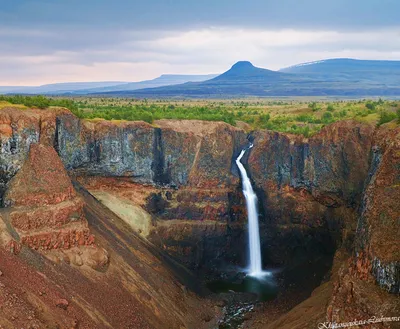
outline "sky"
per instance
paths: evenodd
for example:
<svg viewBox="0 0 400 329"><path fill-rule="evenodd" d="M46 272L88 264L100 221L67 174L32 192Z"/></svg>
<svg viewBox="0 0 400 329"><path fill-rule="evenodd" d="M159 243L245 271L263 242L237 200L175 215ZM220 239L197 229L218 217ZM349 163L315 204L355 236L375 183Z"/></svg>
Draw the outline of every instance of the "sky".
<svg viewBox="0 0 400 329"><path fill-rule="evenodd" d="M400 0L394 0L177 0L0 0L0 86L23 86L62 82L107 81L138 81L154 78L162 74L215 74L224 72L239 60L249 60L256 66L275 70L299 63L329 58L389 59L400 60Z"/></svg>

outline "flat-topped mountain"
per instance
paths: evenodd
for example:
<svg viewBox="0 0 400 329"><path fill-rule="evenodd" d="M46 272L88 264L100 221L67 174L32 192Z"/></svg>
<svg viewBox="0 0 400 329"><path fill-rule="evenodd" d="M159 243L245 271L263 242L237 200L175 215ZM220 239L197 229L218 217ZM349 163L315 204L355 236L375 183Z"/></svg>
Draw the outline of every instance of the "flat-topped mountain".
<svg viewBox="0 0 400 329"><path fill-rule="evenodd" d="M260 97L289 96L332 96L357 97L380 96L400 96L400 61L372 60L361 60L342 58L302 63L275 71L255 66L250 61L239 61L222 74L192 75L164 74L154 79L136 82L111 82L60 83L33 87L0 87L0 93L33 94L49 94L100 95L154 98L163 97L220 98L256 96Z"/></svg>
<svg viewBox="0 0 400 329"><path fill-rule="evenodd" d="M150 88L133 91L120 90L108 94L112 95L119 95L141 97L214 97L219 98L249 96L348 96L352 97L373 96L400 96L400 61L384 61L344 59L332 59L321 61L301 64L283 69L279 71L274 71L257 67L248 61L239 61L224 73L212 79L204 81L156 88Z"/></svg>
<svg viewBox="0 0 400 329"><path fill-rule="evenodd" d="M302 81L302 78L289 74L256 67L251 62L245 61L240 61L235 64L227 71L212 79L201 82L187 83L178 85L168 86L157 88L150 88L133 91L121 91L111 92L107 94L143 96L144 97L172 97L176 96L189 97L220 97L243 96L264 96L267 90L272 90L278 81L284 84L289 83L294 79Z"/></svg>
<svg viewBox="0 0 400 329"><path fill-rule="evenodd" d="M255 67L251 62L247 61L239 61L233 65L230 69L222 74L211 80L204 82L210 84L217 82L233 80L233 81L238 82L246 81L256 79L260 80L273 79L279 79L288 75L282 73L266 69Z"/></svg>

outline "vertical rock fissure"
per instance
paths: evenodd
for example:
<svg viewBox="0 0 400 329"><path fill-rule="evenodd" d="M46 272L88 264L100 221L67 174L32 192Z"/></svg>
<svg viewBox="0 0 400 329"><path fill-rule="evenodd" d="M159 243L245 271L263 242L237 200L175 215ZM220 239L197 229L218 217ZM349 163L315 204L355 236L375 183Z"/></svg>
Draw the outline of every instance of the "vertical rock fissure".
<svg viewBox="0 0 400 329"><path fill-rule="evenodd" d="M60 156L59 138L60 120L57 116L56 118L55 123L55 133L54 137L53 146L59 156Z"/></svg>
<svg viewBox="0 0 400 329"><path fill-rule="evenodd" d="M153 172L153 181L158 184L162 185L166 185L170 184L170 174L168 166L165 169L165 164L164 149L162 141L162 130L159 128L155 128L154 132L153 153L153 162L151 167Z"/></svg>

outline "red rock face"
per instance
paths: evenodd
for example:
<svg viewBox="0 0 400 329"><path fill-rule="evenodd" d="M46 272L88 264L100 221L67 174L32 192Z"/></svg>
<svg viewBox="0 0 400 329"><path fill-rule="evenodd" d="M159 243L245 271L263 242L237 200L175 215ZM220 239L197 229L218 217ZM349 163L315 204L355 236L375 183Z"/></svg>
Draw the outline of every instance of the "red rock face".
<svg viewBox="0 0 400 329"><path fill-rule="evenodd" d="M254 140L255 146L252 150L249 159L249 165L252 176L256 184L264 189L267 195L285 195L286 186L299 191L299 198L303 199L302 194L309 193L315 201L327 207L337 207L342 205L351 206L360 202L365 179L368 173L373 134L373 127L349 121L335 123L326 127L318 134L308 139L296 136L265 131L259 131L254 134Z"/></svg>
<svg viewBox="0 0 400 329"><path fill-rule="evenodd" d="M396 293L400 293L400 241L399 237L400 233L400 129L389 130L384 127L376 134L376 145L374 148L374 153L373 166L370 181L365 191L362 213L358 224L356 246L357 258L357 262L361 261L365 264L369 264L370 271L381 286L389 291ZM363 274L361 269L358 273Z"/></svg>
<svg viewBox="0 0 400 329"><path fill-rule="evenodd" d="M0 111L0 137L1 141L0 164L0 197L1 201L9 181L18 171L26 160L29 150L31 144L40 142L46 145L53 145L54 143L56 128L56 116L61 113L66 112L66 110L54 110L48 111L44 110L32 109L21 110L13 108L5 108Z"/></svg>
<svg viewBox="0 0 400 329"><path fill-rule="evenodd" d="M51 146L45 146L41 144L32 144L30 150L28 158L21 169L13 179L5 196L5 204L8 206L37 206L55 204L75 198L76 196L74 189L61 161L56 152Z"/></svg>
<svg viewBox="0 0 400 329"><path fill-rule="evenodd" d="M12 207L9 215L11 223L19 234L21 243L31 248L41 250L61 249L94 244L94 238L90 232L83 214L83 202L76 194L62 163L53 147L40 144L31 144L28 158L21 169L12 179L8 190L5 196L5 204Z"/></svg>
<svg viewBox="0 0 400 329"><path fill-rule="evenodd" d="M397 317L400 311L400 304L396 295L388 293L374 283L374 279L370 273L371 265L364 261L359 260L355 261L351 258L342 265L335 277L332 295L327 308L326 321L339 324L355 321L363 320L367 321L372 318L389 317ZM367 324L359 327L362 328L375 329L398 328L398 322L379 322L372 324Z"/></svg>
<svg viewBox="0 0 400 329"><path fill-rule="evenodd" d="M327 316L328 321L340 323L352 321L356 319L367 320L373 317L390 317L398 316L400 309L398 297L399 290L400 254L399 236L400 232L400 195L399 191L400 181L400 129L388 129L382 126L376 133L374 139L373 156L370 173L362 204L362 213L358 222L354 252L347 261L343 263L334 282L334 289L328 309ZM398 322L385 322L362 326L364 328L398 328Z"/></svg>
<svg viewBox="0 0 400 329"><path fill-rule="evenodd" d="M81 225L77 225L74 227L70 227L57 230L53 230L48 232L39 233L34 235L30 233L29 235L25 235L21 236L21 243L33 249L40 250L65 249L69 249L73 247L84 246L88 246L94 244L94 236L90 234L89 228Z"/></svg>
<svg viewBox="0 0 400 329"><path fill-rule="evenodd" d="M226 223L227 233L232 223L246 223L246 213L240 187L239 175L234 161L240 150L248 144L244 131L222 123L195 121L181 121L161 120L156 122L158 129L138 123L78 122L75 118L63 116L60 131L58 135L60 152L67 167L84 176L131 176L130 180L139 183L157 184L152 196L142 203L153 214L156 220L207 220ZM351 240L356 224L356 210L360 202L365 180L368 173L374 127L349 121L337 123L324 128L320 133L308 140L302 137L267 131L257 131L252 134L255 146L246 156L249 172L259 195L264 247L275 251L264 253L270 255L268 261L281 264L291 260L292 252L299 249L311 250L318 249L318 244L306 247L302 245L318 236L318 243L333 251L341 236L341 227L347 227L348 239ZM169 230L164 232L163 240L175 248L174 231L171 224ZM117 145L116 155L121 161L113 163L110 145ZM159 188L164 183L179 189L170 189L168 197L165 188ZM129 189L121 188L121 193L129 198ZM290 243L289 250L281 250L284 243ZM92 156L97 155L90 164L86 160ZM188 231L188 242L193 231ZM204 236L200 229L195 233ZM293 244L293 235L298 244ZM74 164L73 159L82 161ZM212 233L207 233L209 241Z"/></svg>
<svg viewBox="0 0 400 329"><path fill-rule="evenodd" d="M31 209L24 207L20 210L13 211L10 215L12 225L21 232L28 232L34 230L42 229L48 227L56 228L67 224L72 221L81 221L84 219L83 210L83 201L77 197L73 199L53 205L49 205L45 207L35 207Z"/></svg>

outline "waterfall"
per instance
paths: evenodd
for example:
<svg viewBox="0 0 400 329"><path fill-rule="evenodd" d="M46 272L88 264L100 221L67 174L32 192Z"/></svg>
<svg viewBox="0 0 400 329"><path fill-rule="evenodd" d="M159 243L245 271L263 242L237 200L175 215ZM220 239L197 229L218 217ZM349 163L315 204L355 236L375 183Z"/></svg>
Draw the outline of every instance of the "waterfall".
<svg viewBox="0 0 400 329"><path fill-rule="evenodd" d="M250 261L249 268L249 275L256 277L263 276L264 274L262 270L261 254L260 239L258 218L257 205L257 197L253 190L250 180L247 174L246 170L243 165L240 161L245 153L247 149L243 149L240 154L236 160L236 163L240 171L242 179L242 187L243 193L245 197L247 209L248 218L248 222L249 248ZM253 144L250 144L249 149L253 147Z"/></svg>

